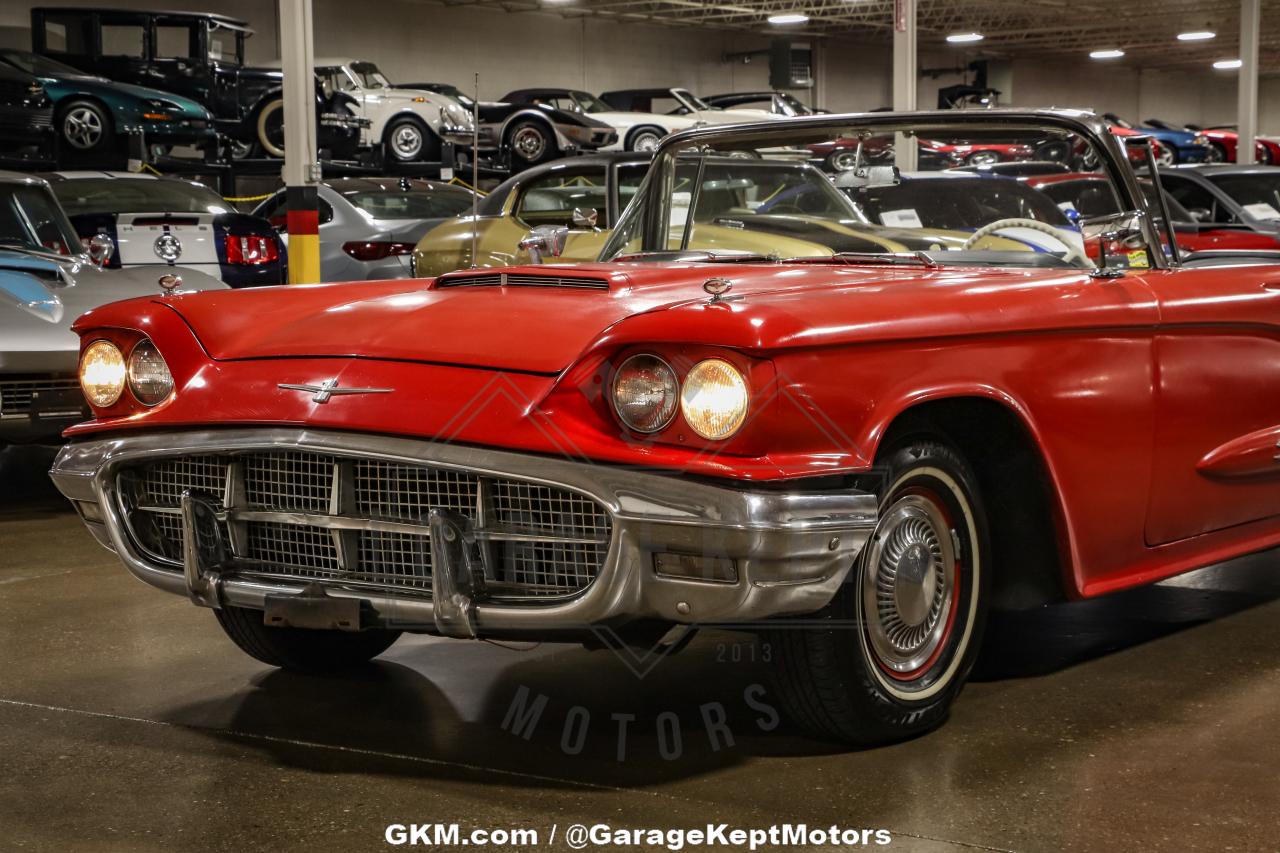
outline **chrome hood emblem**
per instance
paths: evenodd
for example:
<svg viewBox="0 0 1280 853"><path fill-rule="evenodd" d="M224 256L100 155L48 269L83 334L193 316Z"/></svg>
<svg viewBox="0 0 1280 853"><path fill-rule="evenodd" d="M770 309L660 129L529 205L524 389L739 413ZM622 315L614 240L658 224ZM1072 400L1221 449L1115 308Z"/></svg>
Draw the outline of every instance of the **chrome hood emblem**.
<svg viewBox="0 0 1280 853"><path fill-rule="evenodd" d="M162 260L172 263L180 257L182 252L182 244L178 237L169 232L165 232L155 239L153 246L155 254Z"/></svg>
<svg viewBox="0 0 1280 853"><path fill-rule="evenodd" d="M321 404L327 403L334 396L365 394L389 393L394 389L386 388L339 388L337 378L324 380L320 385L283 383L276 386L281 389L300 391L313 394L312 401Z"/></svg>

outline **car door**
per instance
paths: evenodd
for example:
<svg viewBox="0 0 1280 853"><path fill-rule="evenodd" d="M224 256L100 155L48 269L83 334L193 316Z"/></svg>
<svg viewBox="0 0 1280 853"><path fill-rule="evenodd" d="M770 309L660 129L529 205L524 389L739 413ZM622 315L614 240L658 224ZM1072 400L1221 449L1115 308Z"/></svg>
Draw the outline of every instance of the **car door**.
<svg viewBox="0 0 1280 853"><path fill-rule="evenodd" d="M1160 545L1280 515L1280 463L1276 457L1280 434L1280 266L1241 266L1153 271L1143 276L1158 299L1161 320L1154 347L1156 398L1152 483L1146 531L1148 545Z"/></svg>

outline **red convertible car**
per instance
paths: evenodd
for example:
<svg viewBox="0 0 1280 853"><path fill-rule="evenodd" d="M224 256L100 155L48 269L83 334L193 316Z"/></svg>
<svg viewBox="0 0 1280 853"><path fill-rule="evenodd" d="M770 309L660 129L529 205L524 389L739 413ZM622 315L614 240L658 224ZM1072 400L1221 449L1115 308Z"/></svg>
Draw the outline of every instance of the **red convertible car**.
<svg viewBox="0 0 1280 853"><path fill-rule="evenodd" d="M431 279L162 295L112 304L80 317L81 379L94 419L73 427L51 473L90 529L141 580L208 608L243 651L271 665L319 672L374 658L406 631L465 638L597 639L677 647L698 624L767 632L779 701L796 721L823 736L866 745L900 739L940 725L974 665L989 610L1104 594L1280 544L1280 290L1276 265L1178 264L1117 139L1088 113L990 110L819 116L694 129L666 137L595 262L466 269ZM828 138L915 132L927 137L1006 133L1009 145L1051 134L1074 136L1095 153L1122 212L1080 222L967 207L969 219L926 228L920 199L866 218L849 199L898 184L893 166L865 166L828 178L809 168L760 179L757 159ZM545 224L521 240L522 250L550 260L562 248L566 226ZM1085 247L1124 243L1123 257Z"/></svg>

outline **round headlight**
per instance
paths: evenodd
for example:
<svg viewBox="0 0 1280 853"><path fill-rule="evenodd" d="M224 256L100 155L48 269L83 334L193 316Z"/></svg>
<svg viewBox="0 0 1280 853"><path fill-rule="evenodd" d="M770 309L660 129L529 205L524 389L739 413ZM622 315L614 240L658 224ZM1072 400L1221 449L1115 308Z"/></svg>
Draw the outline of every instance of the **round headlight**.
<svg viewBox="0 0 1280 853"><path fill-rule="evenodd" d="M125 360L119 348L109 341L98 340L88 346L81 357L80 370L80 381L83 392L90 403L96 407L103 408L110 407L119 399L124 387L126 373Z"/></svg>
<svg viewBox="0 0 1280 853"><path fill-rule="evenodd" d="M137 400L147 406L153 406L164 400L173 391L173 379L167 364L154 344L148 339L143 339L133 348L128 361L128 378L130 389Z"/></svg>
<svg viewBox="0 0 1280 853"><path fill-rule="evenodd" d="M629 429L648 434L661 430L671 422L677 410L679 395L679 384L673 369L657 356L640 354L630 357L618 369L613 382L613 405L620 419Z"/></svg>
<svg viewBox="0 0 1280 853"><path fill-rule="evenodd" d="M681 395L681 409L686 423L701 437L712 440L723 440L733 435L744 423L749 403L749 392L745 378L732 364L720 359L709 359L698 363L689 372L685 379Z"/></svg>

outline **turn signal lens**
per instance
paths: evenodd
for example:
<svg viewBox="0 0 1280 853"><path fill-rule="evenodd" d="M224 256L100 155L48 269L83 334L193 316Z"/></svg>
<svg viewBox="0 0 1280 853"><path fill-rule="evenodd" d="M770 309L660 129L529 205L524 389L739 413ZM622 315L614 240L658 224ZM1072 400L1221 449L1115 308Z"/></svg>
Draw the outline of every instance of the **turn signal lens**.
<svg viewBox="0 0 1280 853"><path fill-rule="evenodd" d="M615 410L624 425L637 432L652 433L665 428L674 417L678 406L679 384L675 373L667 363L656 356L641 354L630 357L619 368L613 380L613 401Z"/></svg>
<svg viewBox="0 0 1280 853"><path fill-rule="evenodd" d="M148 339L143 339L134 348L128 360L128 380L131 392L138 401L148 406L154 406L169 396L173 389L173 379L167 364L154 344Z"/></svg>
<svg viewBox="0 0 1280 853"><path fill-rule="evenodd" d="M83 392L90 403L99 408L111 407L120 397L125 385L126 371L125 359L119 348L109 341L99 340L89 345L82 356L80 366L80 381Z"/></svg>
<svg viewBox="0 0 1280 853"><path fill-rule="evenodd" d="M707 359L694 366L686 376L680 399L681 409L686 423L701 437L711 440L723 440L738 432L745 419L749 403L749 391L745 378L731 363L720 359Z"/></svg>

